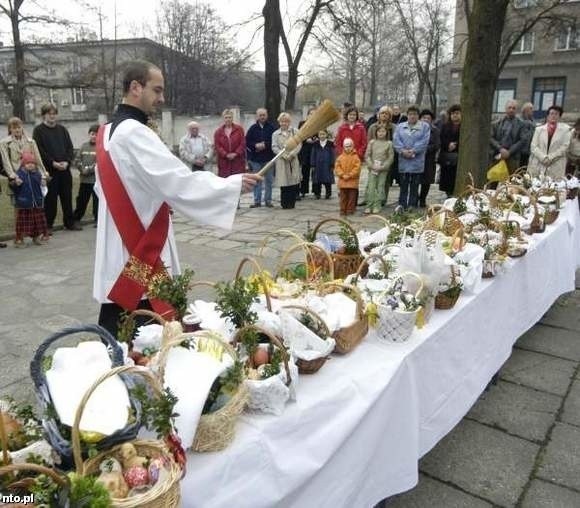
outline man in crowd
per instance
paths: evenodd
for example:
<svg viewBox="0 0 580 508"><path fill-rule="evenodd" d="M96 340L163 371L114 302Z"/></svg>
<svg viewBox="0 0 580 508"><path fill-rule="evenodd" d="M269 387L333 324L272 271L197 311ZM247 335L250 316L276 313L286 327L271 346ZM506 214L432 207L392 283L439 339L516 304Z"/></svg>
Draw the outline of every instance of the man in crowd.
<svg viewBox="0 0 580 508"><path fill-rule="evenodd" d="M426 207L426 199L430 189L430 185L435 182L436 162L436 157L440 147L440 130L434 125L433 120L434 113L427 109L421 110L420 117L421 121L427 123L430 127L430 137L426 152L425 159L424 171L422 175L421 186L419 198L419 207L424 208Z"/></svg>
<svg viewBox="0 0 580 508"><path fill-rule="evenodd" d="M212 147L208 138L199 132L200 128L198 122L192 121L187 126L188 131L181 139L179 145L179 154L182 161L190 166L193 171L199 171L204 170L207 163L211 158L212 154Z"/></svg>
<svg viewBox="0 0 580 508"><path fill-rule="evenodd" d="M74 156L73 145L68 130L63 126L57 123L58 108L52 104L43 105L40 112L44 121L33 129L33 138L36 142L44 165L51 178L48 184L48 193L45 198L45 211L49 233L51 235L57 211L57 199L60 198L64 227L69 230L78 230L83 229L74 220L72 202L72 175L70 169Z"/></svg>
<svg viewBox="0 0 580 508"><path fill-rule="evenodd" d="M94 191L96 158L96 141L99 124L94 124L88 130L89 140L82 145L79 151L77 159L76 166L80 174L80 181L78 194L76 200L76 207L74 213L75 224L79 225L84 215L90 199L92 198L92 215L96 225L98 213L98 199Z"/></svg>
<svg viewBox="0 0 580 508"><path fill-rule="evenodd" d="M248 130L246 134L246 144L248 164L251 172L256 173L263 168L265 164L271 160L274 156L272 149L272 135L277 128L268 120L268 111L264 108L259 108L256 112L256 121ZM273 207L272 198L272 188L274 177L274 171L270 170L265 174L265 190L264 194L265 204L268 207ZM262 183L258 182L254 189L254 202L249 208L261 207L262 201Z"/></svg>
<svg viewBox="0 0 580 508"><path fill-rule="evenodd" d="M150 62L134 61L127 66L122 80L123 103L118 106L112 122L100 128L97 138L97 180L95 188L100 200L96 247L93 295L101 305L99 323L115 335L121 313L139 308L152 308L160 314L170 316L173 309L165 302L148 297L153 283L180 272L180 268L170 215L170 208L181 215L207 225L228 229L232 226L241 192L249 192L260 179L258 175L238 174L223 179L207 171L193 172L171 153L154 131L147 127L148 118L164 104L164 79L161 70Z"/></svg>
<svg viewBox="0 0 580 508"><path fill-rule="evenodd" d="M533 115L533 104L529 102L523 105L521 109L521 119L524 125L523 135L522 133L523 141L522 148L520 154L520 159L519 166L527 166L529 162L531 141L536 127Z"/></svg>
<svg viewBox="0 0 580 508"><path fill-rule="evenodd" d="M492 125L492 130L490 142L492 150L492 163L501 160L505 161L511 175L520 165L520 161L521 151L526 142L524 124L516 115L517 109L517 101L513 100L508 100L506 104L506 112L504 117Z"/></svg>

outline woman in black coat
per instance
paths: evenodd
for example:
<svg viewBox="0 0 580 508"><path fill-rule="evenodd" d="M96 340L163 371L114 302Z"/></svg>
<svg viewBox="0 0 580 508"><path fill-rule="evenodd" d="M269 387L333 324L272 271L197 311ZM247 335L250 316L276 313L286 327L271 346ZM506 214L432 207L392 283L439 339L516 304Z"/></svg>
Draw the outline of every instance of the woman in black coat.
<svg viewBox="0 0 580 508"><path fill-rule="evenodd" d="M426 207L426 199L430 189L430 185L434 182L435 178L437 153L440 147L440 132L433 124L433 112L427 109L420 112L420 119L429 124L431 129L429 142L425 157L424 171L422 175L421 185L419 199L419 206L423 208Z"/></svg>
<svg viewBox="0 0 580 508"><path fill-rule="evenodd" d="M449 108L449 121L443 125L440 136L441 144L439 159L441 170L439 186L440 190L446 193L448 197L452 197L454 190L457 171L461 117L461 109L460 105L454 105Z"/></svg>
<svg viewBox="0 0 580 508"><path fill-rule="evenodd" d="M323 184L325 188L325 199L330 199L331 195L331 187L334 182L335 184L334 175L335 151L333 142L328 139L328 131L321 131L318 135L318 140L312 147L310 162L310 167L312 168L313 192L318 200L321 196L321 188Z"/></svg>

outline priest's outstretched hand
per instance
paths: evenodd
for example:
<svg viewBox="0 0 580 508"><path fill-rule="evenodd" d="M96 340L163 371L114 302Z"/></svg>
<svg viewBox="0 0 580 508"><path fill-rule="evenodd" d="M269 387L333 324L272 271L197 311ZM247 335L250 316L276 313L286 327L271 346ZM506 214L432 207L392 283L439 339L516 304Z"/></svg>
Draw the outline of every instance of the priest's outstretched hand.
<svg viewBox="0 0 580 508"><path fill-rule="evenodd" d="M251 192L258 183L263 180L263 177L257 174L248 173L244 173L242 177L242 193L246 193Z"/></svg>

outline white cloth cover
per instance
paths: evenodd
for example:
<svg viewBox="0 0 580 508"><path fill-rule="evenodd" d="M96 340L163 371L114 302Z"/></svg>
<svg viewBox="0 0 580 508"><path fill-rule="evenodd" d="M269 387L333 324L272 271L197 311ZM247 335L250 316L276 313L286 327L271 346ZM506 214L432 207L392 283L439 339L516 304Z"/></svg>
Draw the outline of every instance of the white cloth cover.
<svg viewBox="0 0 580 508"><path fill-rule="evenodd" d="M142 354L145 349L151 349L155 351L159 350L161 346L163 330L163 326L159 324L153 323L155 324L145 325L138 327L133 344L133 350Z"/></svg>
<svg viewBox="0 0 580 508"><path fill-rule="evenodd" d="M250 397L247 406L249 410L271 414L279 416L283 413L286 403L290 400L296 400L296 388L298 381L298 370L294 362L290 360L289 365L291 380L290 386L286 386L287 375L284 367L282 364L278 374L263 380L254 380L246 379L245 383L249 391Z"/></svg>
<svg viewBox="0 0 580 508"><path fill-rule="evenodd" d="M73 425L76 411L82 398L96 380L111 369L111 361L104 344L96 341L80 342L76 347L62 347L57 349L53 355L52 366L46 373L47 383L54 406L61 422L69 426ZM100 384L89 399L85 407L79 426L80 430L85 431L97 432L105 435L109 435L125 426L129 417L130 403L126 386L117 375Z"/></svg>
<svg viewBox="0 0 580 508"><path fill-rule="evenodd" d="M201 319L200 328L204 330L213 331L222 336L229 338L234 334L235 328L229 319L230 318L221 318L219 309L217 310L215 302L207 302L203 300L195 300L194 303L190 303L188 306L188 312L196 315Z"/></svg>
<svg viewBox="0 0 580 508"><path fill-rule="evenodd" d="M335 340L331 337L323 339L318 336L311 330L305 326L288 311L280 310L279 317L282 329L282 334L285 344L289 346L293 355L297 358L305 360L313 360L319 358L328 356L334 350L335 344Z"/></svg>
<svg viewBox="0 0 580 508"><path fill-rule="evenodd" d="M485 251L483 248L475 244L467 243L462 251L458 252L453 259L458 262L458 266L463 284L465 290L472 293L476 291L481 282L482 267ZM463 263L467 263L467 265L461 264Z"/></svg>

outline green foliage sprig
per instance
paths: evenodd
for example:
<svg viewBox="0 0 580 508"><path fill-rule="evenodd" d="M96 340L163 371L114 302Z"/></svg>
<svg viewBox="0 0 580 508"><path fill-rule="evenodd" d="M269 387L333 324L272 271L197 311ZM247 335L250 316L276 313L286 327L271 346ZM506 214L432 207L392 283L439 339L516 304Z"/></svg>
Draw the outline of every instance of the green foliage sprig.
<svg viewBox="0 0 580 508"><path fill-rule="evenodd" d="M257 284L248 282L242 278L238 278L232 282L223 282L216 284L215 288L217 293L216 306L220 311L220 316L224 318L229 318L234 326L239 329L248 324L254 324L257 320L257 314L250 310L251 304L258 301L258 289Z"/></svg>
<svg viewBox="0 0 580 508"><path fill-rule="evenodd" d="M69 508L110 508L112 505L110 494L104 485L98 482L96 476L82 476L75 473L69 473L68 476L70 480L71 488L69 495Z"/></svg>
<svg viewBox="0 0 580 508"><path fill-rule="evenodd" d="M140 402L142 410L142 422L147 429L156 432L159 438L166 436L173 431L174 420L179 414L174 412L174 407L178 400L169 388L165 388L162 395L156 397L152 397L150 391L146 385L142 384L137 384L134 388L130 390L132 396Z"/></svg>
<svg viewBox="0 0 580 508"><path fill-rule="evenodd" d="M149 296L162 300L172 305L176 311L179 320L185 315L187 308L187 293L192 279L194 275L194 271L187 267L181 274L166 278L160 278L153 283L149 288L148 292Z"/></svg>
<svg viewBox="0 0 580 508"><path fill-rule="evenodd" d="M264 366L262 377L264 380L272 376L277 375L280 371L281 365L283 358L281 350L275 347L271 355L270 362Z"/></svg>
<svg viewBox="0 0 580 508"><path fill-rule="evenodd" d="M339 234L340 239L342 240L345 251L345 254L355 254L359 253L357 239L351 228L345 224L341 224Z"/></svg>

